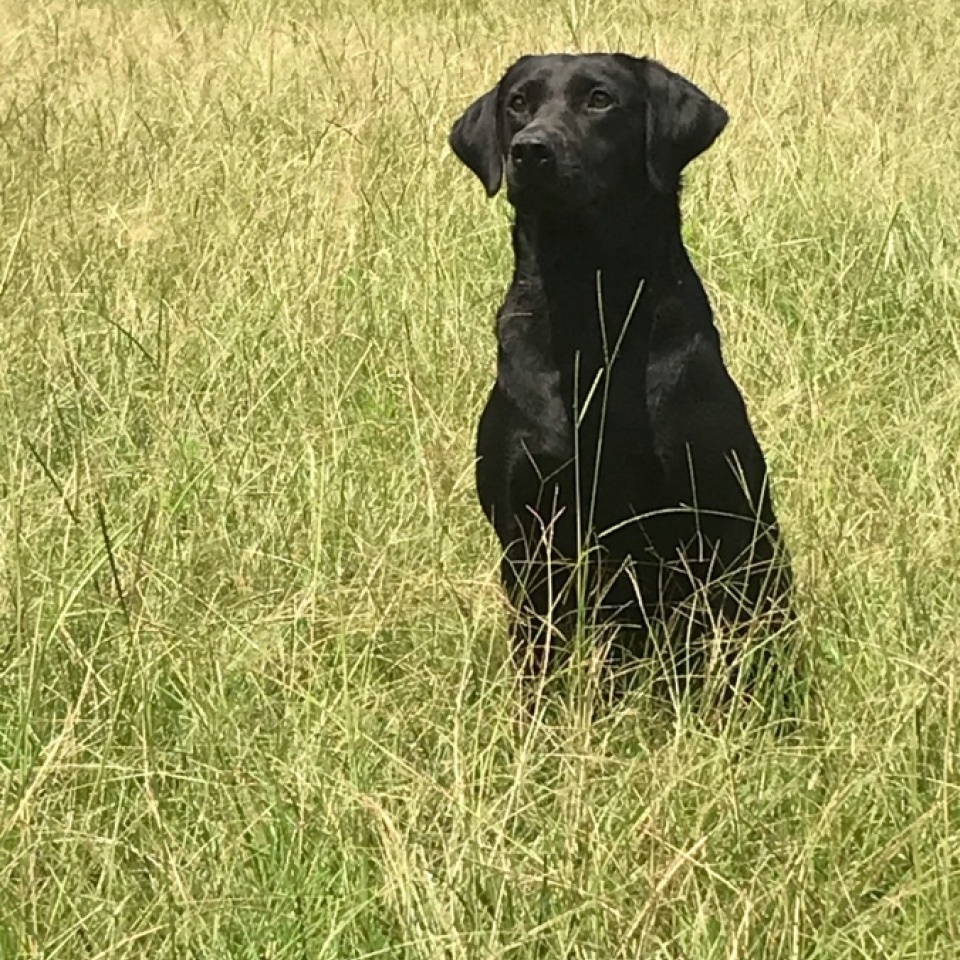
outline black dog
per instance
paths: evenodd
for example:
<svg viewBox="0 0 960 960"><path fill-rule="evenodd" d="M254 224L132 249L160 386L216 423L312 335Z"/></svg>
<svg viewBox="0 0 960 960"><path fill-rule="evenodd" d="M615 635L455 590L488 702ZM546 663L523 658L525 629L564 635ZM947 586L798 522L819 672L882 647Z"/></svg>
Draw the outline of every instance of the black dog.
<svg viewBox="0 0 960 960"><path fill-rule="evenodd" d="M788 616L791 576L769 494L765 460L751 428L740 392L725 367L708 299L681 240L679 198L681 170L710 146L727 124L727 112L691 83L652 60L617 54L526 56L512 65L496 87L471 105L451 130L451 148L494 196L505 174L508 198L516 211L513 238L516 271L498 316L498 377L478 425L478 497L504 548L502 579L517 613L512 632L516 658L531 673L545 669L554 635L568 636L579 611L586 609L617 625L621 646L643 655L653 623L688 643L719 626L736 629L763 618L776 628Z"/></svg>

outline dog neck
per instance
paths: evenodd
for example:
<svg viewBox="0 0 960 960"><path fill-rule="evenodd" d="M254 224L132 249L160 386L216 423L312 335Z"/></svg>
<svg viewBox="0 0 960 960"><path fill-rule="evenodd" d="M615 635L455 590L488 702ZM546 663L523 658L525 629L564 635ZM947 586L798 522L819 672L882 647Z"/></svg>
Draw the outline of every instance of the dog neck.
<svg viewBox="0 0 960 960"><path fill-rule="evenodd" d="M512 233L516 260L515 286L522 288L522 299L535 298L541 308L533 312L548 319L550 351L562 374L576 362L582 372L592 374L609 362L610 351L618 344L620 351L646 356L655 303L677 291L693 271L681 240L679 200L675 194L647 197L631 215L620 209L610 217L596 215L588 220L559 220L544 214L518 211Z"/></svg>
<svg viewBox="0 0 960 960"><path fill-rule="evenodd" d="M629 264L647 279L663 278L688 264L683 253L679 191L668 194L648 193L620 198L602 208L592 210L582 216L570 215L564 212L517 210L513 236L522 236L526 247L537 251L541 265L566 260L562 265L565 270L571 266L593 271Z"/></svg>

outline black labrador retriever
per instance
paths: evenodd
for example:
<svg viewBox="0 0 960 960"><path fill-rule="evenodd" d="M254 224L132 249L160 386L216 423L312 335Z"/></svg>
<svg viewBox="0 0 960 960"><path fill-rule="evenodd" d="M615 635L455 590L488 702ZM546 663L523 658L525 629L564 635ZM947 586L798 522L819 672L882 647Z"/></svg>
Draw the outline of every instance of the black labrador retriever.
<svg viewBox="0 0 960 960"><path fill-rule="evenodd" d="M502 579L516 612L512 629L514 654L525 673L543 672L583 616L617 626L615 647L642 656L649 652L652 628L673 639L673 650L688 652L718 627L729 636L762 619L776 629L789 616L791 576L768 489L766 464L737 387L724 364L708 298L682 242L679 198L682 169L710 146L727 124L727 112L692 83L653 60L621 54L524 56L453 125L451 149L494 196L506 178L508 199L515 209L513 279L498 317L497 377L478 426L478 497L503 547Z"/></svg>

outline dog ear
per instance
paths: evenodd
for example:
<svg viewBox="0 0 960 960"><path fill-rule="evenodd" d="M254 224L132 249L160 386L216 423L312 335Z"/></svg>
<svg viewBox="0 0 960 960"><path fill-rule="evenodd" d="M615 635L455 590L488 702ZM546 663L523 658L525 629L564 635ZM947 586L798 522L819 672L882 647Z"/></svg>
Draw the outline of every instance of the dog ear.
<svg viewBox="0 0 960 960"><path fill-rule="evenodd" d="M500 190L503 173L503 156L497 122L498 85L474 102L454 124L449 136L449 143L456 156L480 178L490 198Z"/></svg>
<svg viewBox="0 0 960 960"><path fill-rule="evenodd" d="M681 172L687 164L706 150L725 128L729 118L727 111L684 77L669 70L657 61L648 59L642 62L646 91L646 163L649 180L656 190L666 193L677 189Z"/></svg>

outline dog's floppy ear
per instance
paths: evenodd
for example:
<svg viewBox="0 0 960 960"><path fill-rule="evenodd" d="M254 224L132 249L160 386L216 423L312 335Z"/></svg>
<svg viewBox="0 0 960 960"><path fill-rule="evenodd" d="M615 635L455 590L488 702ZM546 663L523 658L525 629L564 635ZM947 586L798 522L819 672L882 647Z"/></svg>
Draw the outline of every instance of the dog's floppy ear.
<svg viewBox="0 0 960 960"><path fill-rule="evenodd" d="M647 59L643 63L642 73L646 88L646 159L647 173L653 187L662 193L677 189L681 172L687 164L706 150L723 130L729 119L727 111L684 77L669 70L657 61Z"/></svg>
<svg viewBox="0 0 960 960"><path fill-rule="evenodd" d="M475 101L454 124L449 136L449 143L457 157L480 178L489 197L494 196L500 188L503 174L503 153L499 136L497 119L498 85Z"/></svg>

